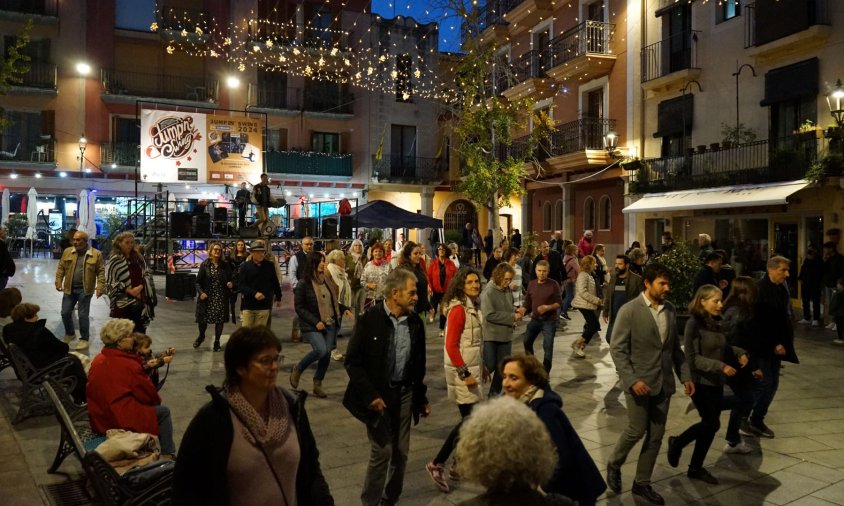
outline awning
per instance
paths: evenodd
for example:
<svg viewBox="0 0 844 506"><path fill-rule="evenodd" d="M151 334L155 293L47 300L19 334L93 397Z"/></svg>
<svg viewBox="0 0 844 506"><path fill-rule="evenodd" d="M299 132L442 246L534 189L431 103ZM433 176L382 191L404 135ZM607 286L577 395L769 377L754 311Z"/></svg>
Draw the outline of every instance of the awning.
<svg viewBox="0 0 844 506"><path fill-rule="evenodd" d="M738 185L734 186L649 194L623 209L622 213L661 211L671 211L701 209L717 209L735 207L778 205L787 204L787 198L806 187L809 183L804 180L787 182L750 185Z"/></svg>

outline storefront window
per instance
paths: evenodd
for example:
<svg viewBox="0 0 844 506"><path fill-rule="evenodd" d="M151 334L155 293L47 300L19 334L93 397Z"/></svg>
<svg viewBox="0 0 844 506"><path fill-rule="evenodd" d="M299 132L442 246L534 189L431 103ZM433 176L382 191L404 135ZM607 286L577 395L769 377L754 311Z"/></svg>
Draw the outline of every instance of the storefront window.
<svg viewBox="0 0 844 506"><path fill-rule="evenodd" d="M728 218L715 220L715 234L713 238L715 247L727 251L731 265L735 268L737 275L751 276L757 279L762 277L765 273L769 250L768 233L768 219L746 219Z"/></svg>

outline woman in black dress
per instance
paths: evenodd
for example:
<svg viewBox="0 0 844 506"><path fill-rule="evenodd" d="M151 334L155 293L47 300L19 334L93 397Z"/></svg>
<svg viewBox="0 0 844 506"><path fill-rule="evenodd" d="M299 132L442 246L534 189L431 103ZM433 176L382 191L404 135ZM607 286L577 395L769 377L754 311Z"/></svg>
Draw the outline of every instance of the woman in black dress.
<svg viewBox="0 0 844 506"><path fill-rule="evenodd" d="M237 284L240 265L247 259L248 255L245 241L238 239L233 250L228 257L228 262L232 271L232 288L230 291L229 303L232 323L237 323L236 318L236 302L239 294Z"/></svg>
<svg viewBox="0 0 844 506"><path fill-rule="evenodd" d="M231 266L222 260L222 245L216 241L209 244L208 257L200 266L196 284L197 291L196 320L198 325L199 335L193 344L193 348L198 348L204 340L207 327L210 322L214 324L215 336L213 351L217 352L221 350L220 341L224 323L228 321L228 302L230 298L229 292L233 286Z"/></svg>

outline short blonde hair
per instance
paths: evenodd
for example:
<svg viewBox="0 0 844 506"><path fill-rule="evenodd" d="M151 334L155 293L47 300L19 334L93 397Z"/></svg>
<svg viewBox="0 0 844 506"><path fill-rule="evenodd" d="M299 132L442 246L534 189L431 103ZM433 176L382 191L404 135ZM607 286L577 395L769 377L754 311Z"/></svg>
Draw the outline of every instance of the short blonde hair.
<svg viewBox="0 0 844 506"><path fill-rule="evenodd" d="M340 249L334 249L325 256L326 262L333 264L338 264L342 261L345 261L345 256L344 252Z"/></svg>
<svg viewBox="0 0 844 506"><path fill-rule="evenodd" d="M103 326L100 331L100 338L105 346L116 344L120 339L133 334L135 325L133 321L128 319L117 318L108 320Z"/></svg>
<svg viewBox="0 0 844 506"><path fill-rule="evenodd" d="M502 396L476 406L461 428L455 456L461 476L468 481L478 483L489 489L497 491L506 491L526 485L534 488L547 483L558 463L554 445L544 424L533 411L524 404L513 398Z"/></svg>

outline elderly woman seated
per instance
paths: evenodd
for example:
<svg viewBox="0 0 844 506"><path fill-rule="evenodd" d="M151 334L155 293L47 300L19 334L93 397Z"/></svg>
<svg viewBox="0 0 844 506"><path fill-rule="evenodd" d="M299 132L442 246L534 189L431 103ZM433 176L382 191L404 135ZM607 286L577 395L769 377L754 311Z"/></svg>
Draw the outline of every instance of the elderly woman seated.
<svg viewBox="0 0 844 506"><path fill-rule="evenodd" d="M14 287L10 287L0 290L0 329L9 324L12 323L11 310L16 306L22 302L22 296L20 290Z"/></svg>
<svg viewBox="0 0 844 506"><path fill-rule="evenodd" d="M7 345L14 344L20 348L23 353L36 369L41 369L63 358L70 357L72 363L65 371L65 377L72 377L76 379L74 389L70 392L76 402L84 403L86 396L86 384L87 378L82 364L78 358L68 354L69 349L68 345L60 340L46 327L46 319L39 319L38 313L40 309L39 305L28 303L19 303L11 311L12 323L3 326L3 338Z"/></svg>
<svg viewBox="0 0 844 506"><path fill-rule="evenodd" d="M499 397L475 407L471 415L463 422L456 451L457 468L463 480L480 484L486 488L486 492L472 499L462 502L460 506L506 506L519 505L554 506L575 504L564 496L544 493L538 488L551 478L556 464L557 458L546 427L526 405L510 397Z"/></svg>
<svg viewBox="0 0 844 506"><path fill-rule="evenodd" d="M134 352L134 322L127 319L112 319L105 323L99 333L105 348L94 358L90 368L87 388L88 410L91 425L94 431L104 433L111 428L158 435L163 455L174 456L176 452L170 410L161 404L161 400L150 378L143 370L141 357Z"/></svg>

